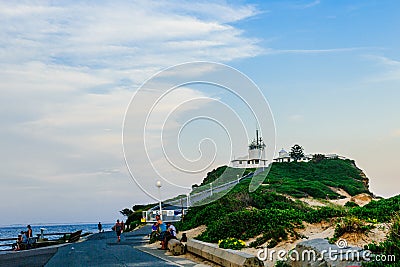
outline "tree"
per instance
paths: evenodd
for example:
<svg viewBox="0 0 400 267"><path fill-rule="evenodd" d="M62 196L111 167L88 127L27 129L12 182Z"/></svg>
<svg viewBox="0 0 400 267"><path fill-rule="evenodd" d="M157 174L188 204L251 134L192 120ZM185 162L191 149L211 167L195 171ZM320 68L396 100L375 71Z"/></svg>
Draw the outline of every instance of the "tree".
<svg viewBox="0 0 400 267"><path fill-rule="evenodd" d="M321 154L314 154L313 157L312 161L316 163L318 163L326 158L325 155Z"/></svg>
<svg viewBox="0 0 400 267"><path fill-rule="evenodd" d="M127 208L126 208L122 210L121 209L120 213L125 216L128 217L132 214L133 214L133 211Z"/></svg>
<svg viewBox="0 0 400 267"><path fill-rule="evenodd" d="M299 146L301 145L295 144L291 149L290 153L290 157L294 159L296 162L300 159L304 157L304 152L303 147Z"/></svg>

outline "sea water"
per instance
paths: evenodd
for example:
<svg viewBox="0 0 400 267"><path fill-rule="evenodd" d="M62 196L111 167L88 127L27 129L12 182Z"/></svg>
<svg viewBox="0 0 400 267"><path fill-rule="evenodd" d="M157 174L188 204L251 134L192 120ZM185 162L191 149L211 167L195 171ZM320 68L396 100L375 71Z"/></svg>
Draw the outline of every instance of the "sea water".
<svg viewBox="0 0 400 267"><path fill-rule="evenodd" d="M37 234L40 234L40 229L43 228L45 229L44 233L70 233L82 230L82 234L89 233L98 233L97 223L95 224L71 224L49 225L31 225L33 233L33 236L37 236ZM26 225L22 226L23 225L11 226L0 227L0 239L11 238L15 238L16 242L16 240L21 231L27 231ZM103 231L112 231L111 227L115 224L113 223L106 223L102 224ZM58 239L63 236L44 236L50 240ZM0 246L0 250L8 250L12 248L9 246ZM0 244L3 244L16 243L12 241L0 241Z"/></svg>

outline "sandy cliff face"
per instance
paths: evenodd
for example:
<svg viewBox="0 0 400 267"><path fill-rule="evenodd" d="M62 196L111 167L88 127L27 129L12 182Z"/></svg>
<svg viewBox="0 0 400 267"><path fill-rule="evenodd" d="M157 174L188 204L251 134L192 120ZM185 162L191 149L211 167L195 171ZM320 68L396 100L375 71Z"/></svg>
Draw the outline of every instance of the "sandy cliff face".
<svg viewBox="0 0 400 267"><path fill-rule="evenodd" d="M352 161L353 166L360 172L360 176L362 177L362 181L364 185L368 190L369 191L370 191L369 188L369 179L366 175L363 170L358 167L355 162L356 161Z"/></svg>
<svg viewBox="0 0 400 267"><path fill-rule="evenodd" d="M363 178L362 181L365 187L369 190L369 179L361 169L359 169L360 171L360 176Z"/></svg>

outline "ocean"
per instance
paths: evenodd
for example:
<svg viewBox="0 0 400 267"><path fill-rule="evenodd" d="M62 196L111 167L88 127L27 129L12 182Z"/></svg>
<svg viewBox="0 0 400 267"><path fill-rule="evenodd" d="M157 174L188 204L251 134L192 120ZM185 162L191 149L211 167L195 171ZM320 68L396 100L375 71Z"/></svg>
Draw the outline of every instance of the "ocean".
<svg viewBox="0 0 400 267"><path fill-rule="evenodd" d="M33 237L40 233L40 229L45 227L44 233L61 233L74 232L82 229L82 234L87 233L98 233L97 223L95 224L71 224L49 225L31 225L33 232ZM22 231L27 231L26 225L24 226L12 226L0 227L0 239L13 238L17 239L18 234ZM113 223L104 223L102 225L104 231L112 231L111 227L115 224ZM63 236L45 236L50 240L58 239ZM0 250L8 250L12 248L9 246L0 246ZM0 245L3 244L8 244L14 241L0 241Z"/></svg>

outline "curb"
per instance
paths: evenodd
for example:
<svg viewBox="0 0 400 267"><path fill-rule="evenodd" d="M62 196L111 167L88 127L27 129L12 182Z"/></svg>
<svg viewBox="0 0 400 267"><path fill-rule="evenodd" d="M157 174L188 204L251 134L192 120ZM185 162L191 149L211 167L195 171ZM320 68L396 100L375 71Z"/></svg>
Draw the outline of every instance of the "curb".
<svg viewBox="0 0 400 267"><path fill-rule="evenodd" d="M222 266L233 267L259 267L264 266L264 263L255 256L239 251L228 249L222 249L217 246L219 245L204 242L199 240L189 239L187 243L187 251L194 254L213 262Z"/></svg>

